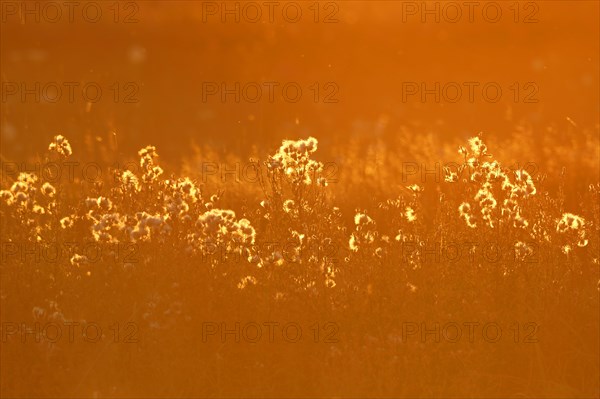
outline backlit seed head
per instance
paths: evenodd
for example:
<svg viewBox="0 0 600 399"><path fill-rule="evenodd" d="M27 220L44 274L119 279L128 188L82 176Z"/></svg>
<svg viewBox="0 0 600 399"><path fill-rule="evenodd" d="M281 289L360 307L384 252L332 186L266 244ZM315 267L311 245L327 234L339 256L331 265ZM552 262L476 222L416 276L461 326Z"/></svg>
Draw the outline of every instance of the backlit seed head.
<svg viewBox="0 0 600 399"><path fill-rule="evenodd" d="M72 151L71 146L69 142L65 137L61 135L56 135L53 140L48 147L49 151L57 153L60 156L65 158L72 155Z"/></svg>

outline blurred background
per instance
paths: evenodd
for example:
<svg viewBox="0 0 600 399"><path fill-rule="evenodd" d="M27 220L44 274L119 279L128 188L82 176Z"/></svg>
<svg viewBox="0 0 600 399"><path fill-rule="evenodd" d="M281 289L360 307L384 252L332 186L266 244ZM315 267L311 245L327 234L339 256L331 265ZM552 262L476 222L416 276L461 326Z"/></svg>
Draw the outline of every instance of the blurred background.
<svg viewBox="0 0 600 399"><path fill-rule="evenodd" d="M258 2L144 1L126 2L82 2L71 10L60 2L3 2L0 45L2 93L0 121L3 159L21 159L44 151L53 134L63 133L77 150L86 142L110 144L121 154L129 154L148 144L157 145L163 158L176 162L189 153L192 144L208 145L243 155L252 145L272 149L283 139L315 135L324 149L353 137L377 138L389 143L406 129L415 137L430 133L442 142L470 137L479 132L502 139L526 128L542 138L550 127L561 136L585 127L597 135L599 116L599 2L593 1L479 2L471 9L460 2L322 1L281 2L271 6ZM503 90L497 102L487 101L481 88L490 83L488 99L496 96L495 86ZM239 103L233 94L222 95L222 84L233 90L239 82ZM433 90L438 81L440 100L420 89ZM474 82L473 101L464 82ZM462 97L454 103L457 85L462 86ZM272 100L265 82L275 82ZM253 103L257 85L262 89L262 97ZM293 103L297 86L303 91ZM415 95L406 90L419 88Z"/></svg>

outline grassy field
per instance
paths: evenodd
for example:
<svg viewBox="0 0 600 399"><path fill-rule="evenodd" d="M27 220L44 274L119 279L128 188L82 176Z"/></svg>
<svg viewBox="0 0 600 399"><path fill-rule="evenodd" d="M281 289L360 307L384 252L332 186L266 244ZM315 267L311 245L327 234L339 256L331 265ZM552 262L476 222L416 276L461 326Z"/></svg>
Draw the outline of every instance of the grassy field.
<svg viewBox="0 0 600 399"><path fill-rule="evenodd" d="M160 162L159 149L150 146L140 149L136 163L126 163L128 170L80 156L62 135L53 138L44 157L31 161L38 173L17 172L7 166L2 199L2 396L229 397L247 396L452 397L593 397L598 395L599 185L592 163L598 149L597 133L582 141L581 154L590 154L590 165L584 156L574 159L574 167L546 172L552 165L528 163L522 170L500 162L485 137L475 136L448 151L448 159L427 158L427 145L417 142L425 158L402 163L391 148L376 153L382 165L358 155L358 142L338 147L340 164L320 159L319 141L314 137L273 143L271 153L250 160L205 158L189 159L181 169L192 173L177 175ZM555 143L549 147L558 154L572 152L571 143ZM567 172L579 177L578 185L566 180ZM73 173L56 174L58 164L64 172L71 162ZM78 173L93 164L97 172Z"/></svg>
<svg viewBox="0 0 600 399"><path fill-rule="evenodd" d="M0 397L193 398L600 398L600 1L314 1L252 2L168 0L53 2L0 0Z"/></svg>

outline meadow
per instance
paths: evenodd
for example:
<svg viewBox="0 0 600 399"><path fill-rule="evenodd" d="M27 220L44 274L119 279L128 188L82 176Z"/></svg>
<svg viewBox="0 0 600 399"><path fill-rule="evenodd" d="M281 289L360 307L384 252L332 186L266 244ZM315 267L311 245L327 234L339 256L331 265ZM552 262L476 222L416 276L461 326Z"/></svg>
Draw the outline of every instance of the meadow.
<svg viewBox="0 0 600 399"><path fill-rule="evenodd" d="M600 33L600 2L596 1L221 1L162 0L53 2L0 1L0 398L11 398L593 398L600 398Z"/></svg>
<svg viewBox="0 0 600 399"><path fill-rule="evenodd" d="M2 397L597 397L599 393L599 228L598 127L587 130L566 125L548 129L541 144L523 127L504 141L479 132L464 140L441 143L434 136L401 132L392 144L358 138L322 145L316 135L268 143L269 152L241 155L199 145L179 165L161 161L160 149L150 145L116 163L111 155L111 137L87 139L94 149L73 147L67 136L50 136L44 152L25 163L4 162L0 200L2 256L1 270L2 340Z"/></svg>

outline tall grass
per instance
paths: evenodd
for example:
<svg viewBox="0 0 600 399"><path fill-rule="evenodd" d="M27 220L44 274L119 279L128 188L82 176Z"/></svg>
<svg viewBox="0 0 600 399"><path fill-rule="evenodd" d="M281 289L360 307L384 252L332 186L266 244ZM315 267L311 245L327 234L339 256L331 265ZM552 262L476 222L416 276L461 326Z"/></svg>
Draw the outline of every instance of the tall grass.
<svg viewBox="0 0 600 399"><path fill-rule="evenodd" d="M202 174L202 158L185 160L181 177L160 162L159 151L152 145L139 150L136 168L114 168L92 182L79 178L50 179L42 173L20 172L3 179L0 204L2 252L1 291L3 332L1 384L3 396L226 397L240 396L299 397L345 396L354 397L597 397L599 393L599 232L600 226L597 142L579 142L581 156L566 165L577 182L565 181L564 170L554 159L527 169L504 162L506 147L498 153L477 135L449 151L434 142L407 141L404 149L356 143L327 149L330 160L321 157L317 138L286 140L259 160L220 159L218 164L252 164L252 179L208 181ZM303 327L304 339L299 342L239 342L205 339L206 323L262 322L297 323ZM77 329L94 323L103 329L104 338L93 344L81 339L55 342L9 331L7 322L30 328L37 323L77 323ZM498 342L436 339L436 333L420 335L440 323L478 323L476 327L492 322L500 324L504 335ZM65 137L55 136L42 163L83 161ZM556 142L543 147L561 155L569 152ZM398 155L412 152L415 162L402 162ZM420 327L418 335L406 336L407 325ZM119 342L114 342L115 325L119 325Z"/></svg>

